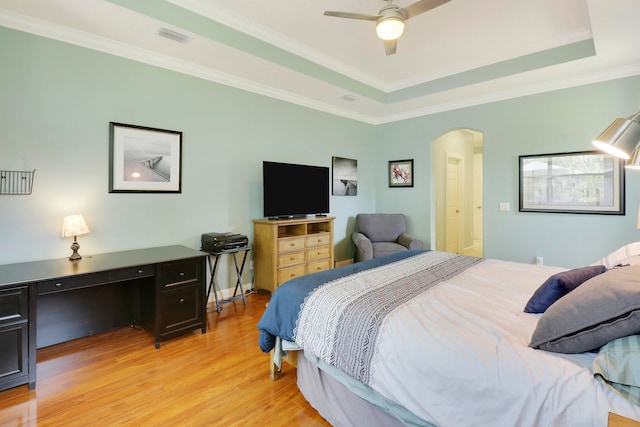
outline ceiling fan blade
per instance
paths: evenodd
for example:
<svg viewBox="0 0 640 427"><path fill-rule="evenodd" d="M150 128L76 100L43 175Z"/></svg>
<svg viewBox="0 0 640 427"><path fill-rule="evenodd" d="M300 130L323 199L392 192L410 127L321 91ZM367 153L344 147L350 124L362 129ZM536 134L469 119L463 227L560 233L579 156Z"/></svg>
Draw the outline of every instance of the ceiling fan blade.
<svg viewBox="0 0 640 427"><path fill-rule="evenodd" d="M396 40L385 40L384 43L385 52L387 56L392 55L396 53L397 42L397 38Z"/></svg>
<svg viewBox="0 0 640 427"><path fill-rule="evenodd" d="M421 0L412 4L400 9L400 11L406 15L406 19L408 19L428 11L444 4L451 0Z"/></svg>
<svg viewBox="0 0 640 427"><path fill-rule="evenodd" d="M340 12L334 11L325 11L324 14L326 16L330 16L344 18L361 20L376 21L381 17L378 15L371 15L359 13Z"/></svg>

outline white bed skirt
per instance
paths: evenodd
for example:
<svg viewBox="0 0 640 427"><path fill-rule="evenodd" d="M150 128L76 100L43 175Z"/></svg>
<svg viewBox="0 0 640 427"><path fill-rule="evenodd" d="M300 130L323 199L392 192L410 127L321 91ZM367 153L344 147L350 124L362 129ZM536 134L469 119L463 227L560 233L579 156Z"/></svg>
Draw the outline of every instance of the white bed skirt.
<svg viewBox="0 0 640 427"><path fill-rule="evenodd" d="M298 387L306 399L333 427L359 427L364 426L379 427L404 426L401 422L390 415L353 394L346 387L323 372L314 364L303 357L298 357L297 380Z"/></svg>

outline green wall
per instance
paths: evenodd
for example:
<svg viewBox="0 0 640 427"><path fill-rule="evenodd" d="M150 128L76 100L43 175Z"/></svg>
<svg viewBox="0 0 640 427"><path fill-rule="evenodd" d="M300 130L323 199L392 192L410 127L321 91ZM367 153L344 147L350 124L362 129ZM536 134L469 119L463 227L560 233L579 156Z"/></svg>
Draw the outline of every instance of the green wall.
<svg viewBox="0 0 640 427"><path fill-rule="evenodd" d="M330 166L332 156L358 159L359 177L363 183L356 197L331 197L331 214L336 217L336 259L352 258L353 249L349 244L355 213L375 210L375 190L372 185L372 162L375 127L136 62L0 27L0 170L36 170L32 196L0 195L0 264L69 256L71 240L60 238L62 218L71 213L83 213L92 233L79 238L82 254L87 254L173 244L199 248L201 233L217 231L233 231L253 236L252 219L262 217L262 160ZM183 132L182 194L112 194L108 193L109 125L111 121ZM291 179L291 197L304 190L304 184Z"/></svg>
<svg viewBox="0 0 640 427"><path fill-rule="evenodd" d="M538 255L545 257L545 263L570 267L590 263L613 249L638 239L636 212L640 200L638 174L627 173L627 216L518 213L518 155L591 149L590 140L615 118L633 113L638 107L640 76L508 100L377 126L346 119L151 66L0 27L0 170L37 170L32 196L0 196L0 264L68 256L70 241L59 236L63 215L82 212L92 232L80 238L82 254L173 244L198 248L201 233L215 231L234 231L253 236L251 219L262 217L261 161L268 160L330 166L332 156L358 159L358 197L331 197L331 214L336 216L336 259L346 259L353 255L350 239L354 216L360 212L404 212L408 215L409 231L428 242L432 240L433 196L431 173L431 142L447 131L464 127L484 133L484 222L485 256L530 263ZM183 131L182 194L108 194L108 130L110 121ZM387 188L387 161L414 158L415 178L414 188ZM510 202L511 212L498 212L498 202ZM304 189L292 180L292 195Z"/></svg>
<svg viewBox="0 0 640 427"><path fill-rule="evenodd" d="M377 168L381 168L387 159L415 157L417 185L413 190L401 193L394 189L385 188L383 178L378 178L376 206L377 211L412 211L411 222L416 235L431 240L431 220L434 216L433 189L429 179L431 160L431 142L450 130L461 128L477 130L484 134L484 256L532 264L536 256L544 256L545 264L573 267L592 263L612 251L628 243L639 240L640 234L636 227L638 207L640 200L640 173L632 171L626 173L626 216L518 212L519 195L518 184L518 155L593 150L591 140L618 117L625 117L637 111L640 94L640 76L605 82L534 95L387 124L376 129L379 142ZM499 202L510 202L510 212L498 212Z"/></svg>

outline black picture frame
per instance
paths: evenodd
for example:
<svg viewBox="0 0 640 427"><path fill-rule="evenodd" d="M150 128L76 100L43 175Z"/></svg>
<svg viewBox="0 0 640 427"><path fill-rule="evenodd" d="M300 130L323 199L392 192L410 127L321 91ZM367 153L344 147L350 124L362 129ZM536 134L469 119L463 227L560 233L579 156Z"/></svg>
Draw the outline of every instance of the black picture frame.
<svg viewBox="0 0 640 427"><path fill-rule="evenodd" d="M530 212L625 215L625 182L624 161L604 152L596 151L580 151L548 154L519 155L519 212Z"/></svg>
<svg viewBox="0 0 640 427"><path fill-rule="evenodd" d="M332 196L357 196L358 173L357 166L357 159L352 159L332 156Z"/></svg>
<svg viewBox="0 0 640 427"><path fill-rule="evenodd" d="M182 132L120 123L110 122L109 135L109 193L181 193L182 155Z"/></svg>
<svg viewBox="0 0 640 427"><path fill-rule="evenodd" d="M414 187L414 172L413 159L408 159L406 160L393 160L388 162L388 186L392 188L395 187Z"/></svg>

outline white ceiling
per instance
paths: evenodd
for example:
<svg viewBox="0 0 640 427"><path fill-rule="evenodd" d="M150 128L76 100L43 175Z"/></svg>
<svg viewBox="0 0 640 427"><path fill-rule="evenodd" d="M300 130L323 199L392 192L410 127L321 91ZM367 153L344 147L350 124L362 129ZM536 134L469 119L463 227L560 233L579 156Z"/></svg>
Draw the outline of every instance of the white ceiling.
<svg viewBox="0 0 640 427"><path fill-rule="evenodd" d="M322 14L327 10L376 14L387 2L377 0L0 0L0 25L151 64L335 114L374 124L382 123L540 92L640 74L640 50L636 45L640 37L640 0L454 0L409 20L395 55L385 56L382 41L375 36L375 22L327 17ZM193 37L186 45L157 36L161 26ZM400 7L410 5L414 0L395 0ZM358 99L352 102L341 99L348 94Z"/></svg>

